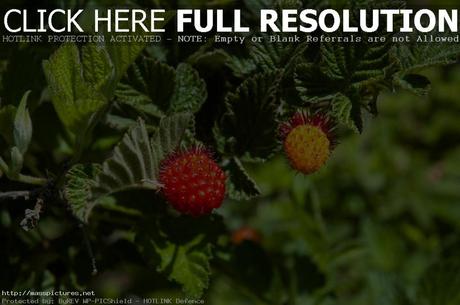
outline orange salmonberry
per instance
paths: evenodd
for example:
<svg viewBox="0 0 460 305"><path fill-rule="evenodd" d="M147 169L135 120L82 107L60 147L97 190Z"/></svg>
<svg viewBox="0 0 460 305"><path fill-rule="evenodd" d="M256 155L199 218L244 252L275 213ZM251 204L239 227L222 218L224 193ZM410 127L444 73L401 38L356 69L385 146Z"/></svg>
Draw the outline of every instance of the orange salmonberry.
<svg viewBox="0 0 460 305"><path fill-rule="evenodd" d="M296 170L304 174L311 174L322 168L329 158L334 145L330 119L326 116L321 114L310 115L305 112L301 111L294 114L292 118L280 126L280 132L283 142L284 150L292 167Z"/></svg>

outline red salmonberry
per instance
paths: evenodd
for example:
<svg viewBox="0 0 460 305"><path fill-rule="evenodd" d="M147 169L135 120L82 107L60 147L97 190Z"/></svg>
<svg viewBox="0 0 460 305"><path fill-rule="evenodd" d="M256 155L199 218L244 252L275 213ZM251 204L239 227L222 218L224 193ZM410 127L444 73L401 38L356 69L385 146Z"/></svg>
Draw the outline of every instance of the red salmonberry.
<svg viewBox="0 0 460 305"><path fill-rule="evenodd" d="M213 159L210 153L204 147L194 147L185 151L181 151L174 153L166 158L161 164L161 169L159 179L162 186L162 193L168 202L178 211L182 213L194 216L198 216L210 214L213 210L220 207L225 197L225 187L226 177L223 171Z"/></svg>
<svg viewBox="0 0 460 305"><path fill-rule="evenodd" d="M294 114L291 119L280 126L280 132L283 142L284 150L292 167L296 170L304 174L310 174L319 170L327 161L334 145L334 139L332 132L331 123L329 117L321 114L310 115L305 112L301 111Z"/></svg>

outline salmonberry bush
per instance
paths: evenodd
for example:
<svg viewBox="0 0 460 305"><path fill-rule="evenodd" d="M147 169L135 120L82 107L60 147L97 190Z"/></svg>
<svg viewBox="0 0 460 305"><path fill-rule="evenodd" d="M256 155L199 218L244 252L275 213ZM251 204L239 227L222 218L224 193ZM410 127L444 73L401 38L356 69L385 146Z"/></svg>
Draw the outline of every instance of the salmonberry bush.
<svg viewBox="0 0 460 305"><path fill-rule="evenodd" d="M95 290L100 297L172 297L203 298L208 304L235 304L460 305L460 175L460 86L459 45L454 43L393 43L394 33L372 33L386 41L369 42L371 35L361 33L361 43L308 42L302 34L300 43L251 43L227 45L215 42L213 34L204 43L177 43L173 12L177 7L242 9L245 23L256 27L260 8L349 8L356 12L359 8L404 8L406 3L398 1L293 1L289 0L129 1L129 6L168 9L164 37L175 38L152 44L132 43L40 44L1 44L0 103L0 281L2 289L63 290ZM125 1L48 1L49 7L69 9L126 5ZM340 35L315 32L312 37ZM246 37L270 35L253 32ZM82 17L91 29L90 18ZM28 1L15 1L26 7Z"/></svg>

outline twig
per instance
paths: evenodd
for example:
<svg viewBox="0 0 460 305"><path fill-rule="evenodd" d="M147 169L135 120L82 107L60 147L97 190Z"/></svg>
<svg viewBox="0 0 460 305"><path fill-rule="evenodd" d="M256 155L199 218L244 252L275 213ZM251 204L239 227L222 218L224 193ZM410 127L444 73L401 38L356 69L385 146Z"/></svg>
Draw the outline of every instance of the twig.
<svg viewBox="0 0 460 305"><path fill-rule="evenodd" d="M97 275L98 271L97 268L96 259L95 259L93 250L89 239L88 234L85 228L85 224L81 222L79 222L79 227L83 234L84 241L86 249L91 260L92 270L92 276Z"/></svg>
<svg viewBox="0 0 460 305"><path fill-rule="evenodd" d="M12 192L8 192L0 193L0 201L9 200L16 200L20 198L24 198L26 200L30 199L32 192L30 191L10 191Z"/></svg>

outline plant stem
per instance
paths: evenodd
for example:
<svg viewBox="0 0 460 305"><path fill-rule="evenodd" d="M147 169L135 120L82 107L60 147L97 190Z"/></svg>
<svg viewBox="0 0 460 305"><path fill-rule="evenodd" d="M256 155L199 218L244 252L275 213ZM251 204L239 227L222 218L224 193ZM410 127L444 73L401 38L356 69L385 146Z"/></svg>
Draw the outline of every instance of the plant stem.
<svg viewBox="0 0 460 305"><path fill-rule="evenodd" d="M19 176L15 179L11 179L13 180L24 183L29 184L42 186L46 185L48 181L47 179L30 176L21 174L19 174Z"/></svg>
<svg viewBox="0 0 460 305"><path fill-rule="evenodd" d="M85 225L84 223L80 222L79 225L80 230L82 231L85 245L89 256L91 260L92 270L92 275L97 275L98 271L97 268L96 259L95 259L93 250L89 239L88 234L86 230Z"/></svg>
<svg viewBox="0 0 460 305"><path fill-rule="evenodd" d="M9 200L15 200L19 198L29 199L31 196L31 192L29 191L12 191L10 192L0 193L0 201L11 199Z"/></svg>

